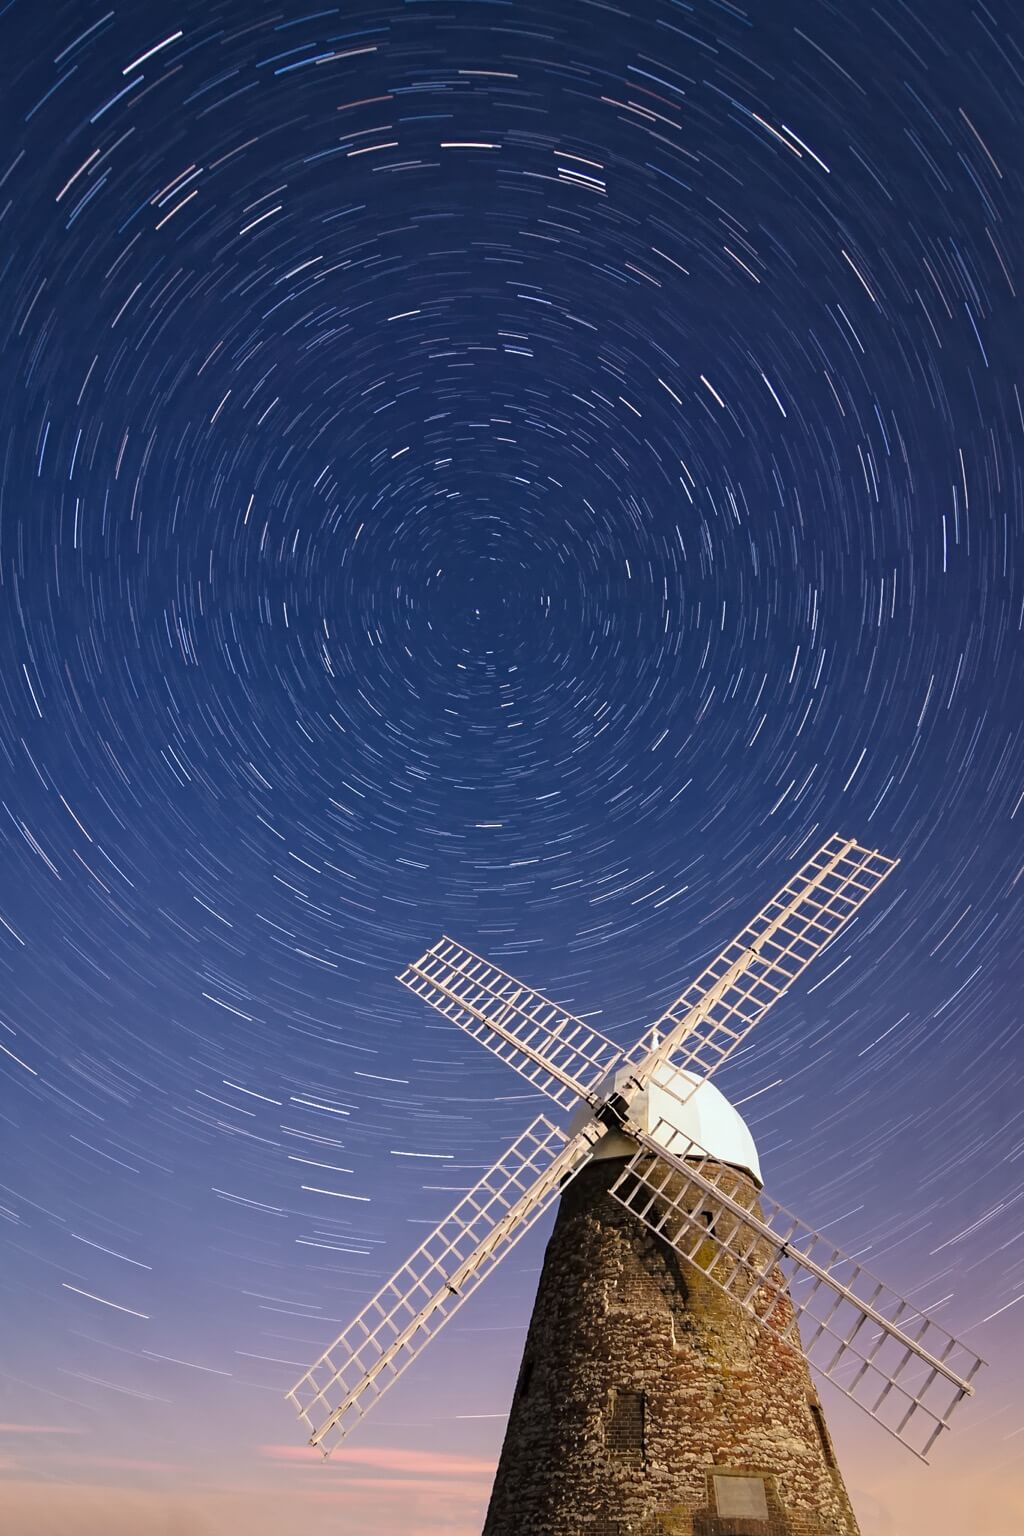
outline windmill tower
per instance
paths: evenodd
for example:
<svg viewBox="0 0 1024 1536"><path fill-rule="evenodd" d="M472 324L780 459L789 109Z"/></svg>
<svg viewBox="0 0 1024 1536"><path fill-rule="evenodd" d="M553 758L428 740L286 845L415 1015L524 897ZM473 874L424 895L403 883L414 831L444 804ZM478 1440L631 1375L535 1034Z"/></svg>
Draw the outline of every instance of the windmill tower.
<svg viewBox="0 0 1024 1536"><path fill-rule="evenodd" d="M629 1052L449 938L440 940L399 979L572 1115L565 1131L542 1114L535 1120L288 1393L316 1444L328 1455L559 1194L562 1200L545 1259L483 1536L857 1536L857 1527L808 1367L812 1367L924 1460L982 1363L967 1347L764 1193L756 1147L741 1117L708 1079L893 869L894 861L838 836L829 839Z"/></svg>

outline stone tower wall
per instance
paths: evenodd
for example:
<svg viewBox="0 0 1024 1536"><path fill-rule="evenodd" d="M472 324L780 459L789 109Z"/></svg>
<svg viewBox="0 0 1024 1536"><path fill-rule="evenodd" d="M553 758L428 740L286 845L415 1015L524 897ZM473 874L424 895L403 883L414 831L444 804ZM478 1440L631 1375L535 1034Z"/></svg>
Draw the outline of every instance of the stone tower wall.
<svg viewBox="0 0 1024 1536"><path fill-rule="evenodd" d="M681 1258L606 1192L623 1165L619 1160L591 1164L565 1191L547 1251L483 1536L859 1536L806 1362L718 1290L696 1266ZM725 1189L754 1188L746 1175L730 1171Z"/></svg>

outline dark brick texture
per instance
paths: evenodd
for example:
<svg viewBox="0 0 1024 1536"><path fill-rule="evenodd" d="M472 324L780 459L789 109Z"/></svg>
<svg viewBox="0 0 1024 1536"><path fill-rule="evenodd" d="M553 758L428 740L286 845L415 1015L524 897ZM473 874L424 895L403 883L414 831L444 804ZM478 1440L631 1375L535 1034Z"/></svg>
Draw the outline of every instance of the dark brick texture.
<svg viewBox="0 0 1024 1536"><path fill-rule="evenodd" d="M622 1163L607 1161L592 1163L566 1190L548 1246L483 1536L859 1536L806 1363L723 1294L697 1269L656 1238L607 1193ZM734 1474L763 1480L768 1519L719 1514L714 1479ZM732 1187L751 1186L747 1175L731 1171Z"/></svg>

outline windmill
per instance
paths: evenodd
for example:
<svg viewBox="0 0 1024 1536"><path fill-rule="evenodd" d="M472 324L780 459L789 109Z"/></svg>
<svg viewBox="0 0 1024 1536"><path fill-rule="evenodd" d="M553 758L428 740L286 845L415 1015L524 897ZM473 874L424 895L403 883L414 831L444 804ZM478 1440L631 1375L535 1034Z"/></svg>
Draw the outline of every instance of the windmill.
<svg viewBox="0 0 1024 1536"><path fill-rule="evenodd" d="M808 1368L812 1367L923 1460L982 1363L966 1346L763 1192L756 1148L743 1120L709 1079L896 866L895 860L833 835L627 1053L597 1030L446 937L401 973L400 981L572 1115L566 1130L540 1114L287 1394L325 1456L341 1441L559 1195L562 1202L547 1252L485 1528L485 1536L617 1536L628 1531L727 1536L737 1519L751 1536L856 1536L857 1528Z"/></svg>

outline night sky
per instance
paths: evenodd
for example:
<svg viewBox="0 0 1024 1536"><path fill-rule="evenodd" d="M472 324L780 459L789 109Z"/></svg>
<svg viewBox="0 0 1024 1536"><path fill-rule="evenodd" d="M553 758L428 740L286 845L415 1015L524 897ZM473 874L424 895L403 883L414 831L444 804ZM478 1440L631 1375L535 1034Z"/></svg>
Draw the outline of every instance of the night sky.
<svg viewBox="0 0 1024 1536"><path fill-rule="evenodd" d="M525 1083L400 988L394 974L446 931L628 1044L833 830L902 859L895 875L718 1080L754 1129L769 1190L969 1341L991 1363L926 1469L838 1397L824 1397L864 1536L1014 1536L1024 1516L1024 1051L1017 1003L1024 976L1024 379L1022 375L1024 20L1010 0L784 0L747 7L724 0L379 0L306 12L239 1L45 4L7 0L0 18L0 1521L13 1536L478 1533L544 1245L534 1233L329 1464L310 1451L283 1391L543 1104Z"/></svg>

